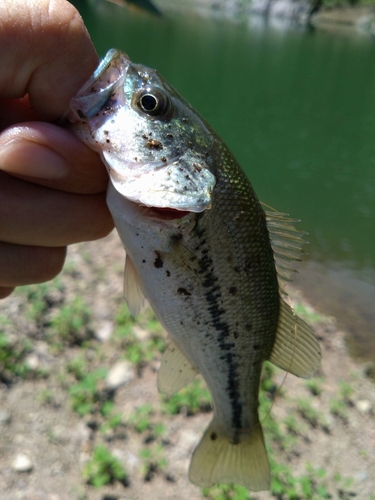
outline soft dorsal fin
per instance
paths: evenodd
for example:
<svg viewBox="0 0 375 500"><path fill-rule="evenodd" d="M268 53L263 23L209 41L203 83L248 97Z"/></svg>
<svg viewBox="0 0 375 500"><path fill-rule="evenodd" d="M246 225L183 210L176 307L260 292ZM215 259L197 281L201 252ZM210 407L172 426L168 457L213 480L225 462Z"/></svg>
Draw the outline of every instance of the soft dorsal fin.
<svg viewBox="0 0 375 500"><path fill-rule="evenodd" d="M271 244L274 254L275 264L279 281L280 291L285 294L284 287L287 282L291 281L290 276L295 270L293 262L297 261L301 261L301 257L303 253L302 246L306 243L302 238L305 232L298 231L295 227L295 223L299 223L299 220L290 218L287 215L272 209L265 211L268 230L270 235Z"/></svg>
<svg viewBox="0 0 375 500"><path fill-rule="evenodd" d="M320 366L321 356L320 346L311 329L304 321L297 316L289 305L280 297L280 307L279 320L275 343L269 360L274 364L287 371L297 376L304 378L312 377Z"/></svg>
<svg viewBox="0 0 375 500"><path fill-rule="evenodd" d="M197 369L193 366L173 340L169 338L169 343L163 355L158 373L158 388L159 392L170 396L192 381L198 373Z"/></svg>
<svg viewBox="0 0 375 500"><path fill-rule="evenodd" d="M144 307L145 300L140 284L138 274L130 257L127 254L125 258L124 281L124 294L130 313L135 317L140 311Z"/></svg>

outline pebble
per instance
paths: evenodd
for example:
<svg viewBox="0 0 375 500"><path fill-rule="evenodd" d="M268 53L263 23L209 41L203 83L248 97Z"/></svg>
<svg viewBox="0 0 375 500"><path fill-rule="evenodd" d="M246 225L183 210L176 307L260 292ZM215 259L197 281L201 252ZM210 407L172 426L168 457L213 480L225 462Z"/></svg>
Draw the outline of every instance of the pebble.
<svg viewBox="0 0 375 500"><path fill-rule="evenodd" d="M366 400L359 400L357 401L356 401L355 405L358 411L363 414L368 414L370 413L372 409L372 405L370 401Z"/></svg>
<svg viewBox="0 0 375 500"><path fill-rule="evenodd" d="M10 423L11 421L11 413L6 410L0 410L0 425L5 425Z"/></svg>
<svg viewBox="0 0 375 500"><path fill-rule="evenodd" d="M103 321L100 326L96 329L95 333L95 337L98 341L103 342L107 341L111 336L113 332L114 328L113 322L111 321Z"/></svg>
<svg viewBox="0 0 375 500"><path fill-rule="evenodd" d="M17 454L12 462L11 466L14 471L18 472L30 472L33 468L33 464L30 458L26 455L22 453L18 453L20 454Z"/></svg>
<svg viewBox="0 0 375 500"><path fill-rule="evenodd" d="M127 384L134 379L135 375L134 369L131 363L127 361L119 361L113 365L109 371L106 378L106 384L107 388L111 390L115 390L123 385Z"/></svg>

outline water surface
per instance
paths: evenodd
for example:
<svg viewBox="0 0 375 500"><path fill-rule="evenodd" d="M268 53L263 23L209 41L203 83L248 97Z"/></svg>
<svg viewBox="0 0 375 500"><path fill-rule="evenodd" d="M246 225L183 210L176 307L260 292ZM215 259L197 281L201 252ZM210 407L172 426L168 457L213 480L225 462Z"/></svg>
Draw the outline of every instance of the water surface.
<svg viewBox="0 0 375 500"><path fill-rule="evenodd" d="M87 3L75 2L83 16L100 56L113 46L126 51L132 60L157 68L208 121L225 140L247 173L260 199L270 205L302 220L301 228L309 232L308 263L301 267L296 282L310 300L323 312L335 315L342 326L356 338L356 353L375 361L375 45L372 39L359 35L347 36L301 29L282 29L269 25L259 18L239 22L199 17L193 14L167 16L162 18L127 10L107 2Z"/></svg>

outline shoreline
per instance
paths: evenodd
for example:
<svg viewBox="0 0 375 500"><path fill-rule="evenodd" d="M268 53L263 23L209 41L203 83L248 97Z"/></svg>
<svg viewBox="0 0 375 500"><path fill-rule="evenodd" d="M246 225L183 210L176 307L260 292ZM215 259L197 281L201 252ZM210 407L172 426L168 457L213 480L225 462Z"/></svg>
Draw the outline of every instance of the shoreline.
<svg viewBox="0 0 375 500"><path fill-rule="evenodd" d="M246 5L232 0L187 0L179 4L169 0L154 0L155 5L163 12L193 12L205 16L223 17L235 20L254 16L283 21L288 25L297 25L308 26L320 30L341 32L345 31L370 35L375 35L375 6L365 5L358 5L352 6L348 3L344 5L328 6L323 5L315 8L314 3L304 0L254 0Z"/></svg>

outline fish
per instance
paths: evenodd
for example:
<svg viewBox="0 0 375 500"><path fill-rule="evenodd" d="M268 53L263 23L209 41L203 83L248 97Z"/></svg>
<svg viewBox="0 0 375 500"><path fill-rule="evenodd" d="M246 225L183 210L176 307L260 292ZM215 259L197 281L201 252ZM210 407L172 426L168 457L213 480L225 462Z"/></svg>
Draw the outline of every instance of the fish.
<svg viewBox="0 0 375 500"><path fill-rule="evenodd" d="M170 396L192 381L197 374L201 374L212 396L213 418L193 453L189 470L190 482L207 488L217 483L236 483L255 491L270 489L270 469L258 412L259 388L262 366L266 360L299 377L309 378L315 374L321 363L320 347L310 327L296 315L287 300L285 286L294 270L294 262L301 259L304 234L295 227L296 220L261 204L249 180L227 147L210 126L157 71L131 61L124 52L111 48L91 78L71 101L68 119L73 132L101 156L110 177L107 195L107 203L126 252L124 279L124 294L130 311L135 317L147 300L168 334L169 342L162 357L157 382L159 391Z"/></svg>

